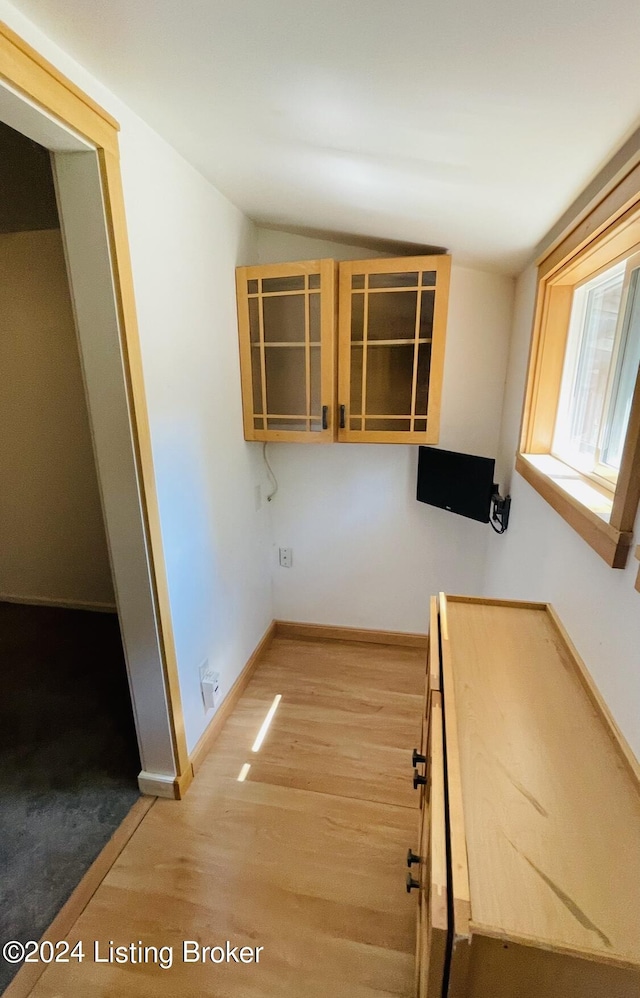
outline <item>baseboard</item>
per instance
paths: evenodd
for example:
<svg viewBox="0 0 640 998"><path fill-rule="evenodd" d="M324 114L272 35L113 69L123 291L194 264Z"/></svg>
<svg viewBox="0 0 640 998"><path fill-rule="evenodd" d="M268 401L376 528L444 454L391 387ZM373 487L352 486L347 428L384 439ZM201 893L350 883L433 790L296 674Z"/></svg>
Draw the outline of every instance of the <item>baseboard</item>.
<svg viewBox="0 0 640 998"><path fill-rule="evenodd" d="M244 691L261 659L271 643L276 632L276 622L272 621L229 692L196 745L190 757L194 773L197 773L213 744L219 735L226 720Z"/></svg>
<svg viewBox="0 0 640 998"><path fill-rule="evenodd" d="M138 776L138 783L141 793L148 796L179 800L183 798L193 779L193 770L191 763L185 772L177 776L161 774L145 771L141 771Z"/></svg>
<svg viewBox="0 0 640 998"><path fill-rule="evenodd" d="M42 940L56 941L65 939L72 931L74 925L140 824L155 802L155 798L144 797L137 801L87 871L71 895L42 936ZM41 963L24 964L3 993L3 998L28 998L48 964Z"/></svg>
<svg viewBox="0 0 640 998"><path fill-rule="evenodd" d="M279 620L275 622L277 636L304 639L327 640L335 640L353 642L362 642L418 648L426 652L428 645L428 635L416 633L387 631L293 622Z"/></svg>
<svg viewBox="0 0 640 998"><path fill-rule="evenodd" d="M0 603L2 602L35 606L44 606L65 609L70 609L81 610L105 613L117 613L116 605L112 603L59 599L46 597L28 596L17 596L0 592Z"/></svg>

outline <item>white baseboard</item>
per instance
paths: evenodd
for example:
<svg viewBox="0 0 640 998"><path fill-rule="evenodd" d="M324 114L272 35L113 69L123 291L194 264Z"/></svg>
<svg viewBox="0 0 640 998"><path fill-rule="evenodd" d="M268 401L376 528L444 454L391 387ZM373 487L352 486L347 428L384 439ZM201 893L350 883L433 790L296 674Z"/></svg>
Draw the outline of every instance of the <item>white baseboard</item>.
<svg viewBox="0 0 640 998"><path fill-rule="evenodd" d="M46 606L67 609L74 609L106 613L117 613L117 609L114 603L61 599L37 596L17 596L12 594L0 593L0 602L4 602L37 606Z"/></svg>
<svg viewBox="0 0 640 998"><path fill-rule="evenodd" d="M179 800L183 797L193 779L193 769L190 763L188 769L182 776L173 776L145 771L141 771L138 776L138 784L141 792L146 795Z"/></svg>

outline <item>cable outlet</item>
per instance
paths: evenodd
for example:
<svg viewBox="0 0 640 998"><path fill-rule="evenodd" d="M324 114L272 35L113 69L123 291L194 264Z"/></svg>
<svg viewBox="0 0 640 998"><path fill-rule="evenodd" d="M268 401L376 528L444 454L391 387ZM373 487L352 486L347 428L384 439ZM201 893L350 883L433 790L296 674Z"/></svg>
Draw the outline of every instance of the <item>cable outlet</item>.
<svg viewBox="0 0 640 998"><path fill-rule="evenodd" d="M279 550L279 563L281 567L290 568L292 567L292 548L285 548L281 547Z"/></svg>
<svg viewBox="0 0 640 998"><path fill-rule="evenodd" d="M200 679L201 691L205 710L215 709L219 705L220 699L220 678L219 673L213 670L210 666L207 659L200 667Z"/></svg>

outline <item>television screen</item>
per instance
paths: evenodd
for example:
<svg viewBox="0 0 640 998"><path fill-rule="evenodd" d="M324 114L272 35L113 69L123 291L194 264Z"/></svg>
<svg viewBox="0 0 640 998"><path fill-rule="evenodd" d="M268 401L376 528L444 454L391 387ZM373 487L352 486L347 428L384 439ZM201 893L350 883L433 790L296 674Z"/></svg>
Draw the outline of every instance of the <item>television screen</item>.
<svg viewBox="0 0 640 998"><path fill-rule="evenodd" d="M495 460L430 447L420 446L419 453L417 488L417 500L486 523L490 520L491 499L494 492Z"/></svg>

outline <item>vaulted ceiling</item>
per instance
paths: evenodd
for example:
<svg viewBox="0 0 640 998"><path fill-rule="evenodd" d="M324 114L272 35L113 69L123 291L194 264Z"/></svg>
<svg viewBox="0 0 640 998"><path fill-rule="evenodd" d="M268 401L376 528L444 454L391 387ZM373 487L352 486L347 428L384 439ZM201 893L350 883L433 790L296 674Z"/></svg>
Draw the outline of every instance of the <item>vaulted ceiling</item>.
<svg viewBox="0 0 640 998"><path fill-rule="evenodd" d="M551 224L640 121L640 4L635 0L447 0L158 0L14 0L14 5L132 107L250 217L266 224L448 247L461 260L514 274Z"/></svg>

